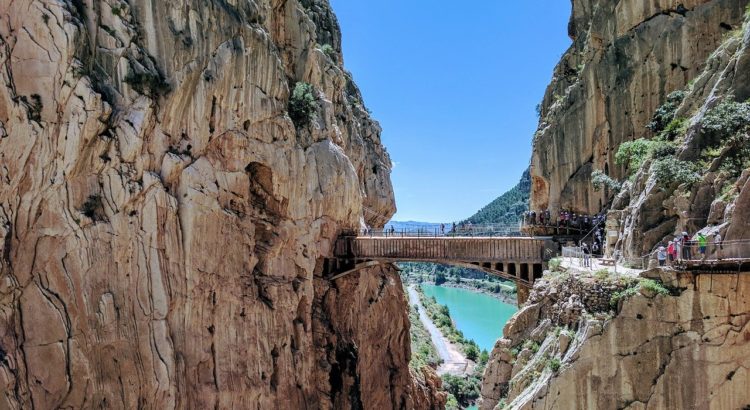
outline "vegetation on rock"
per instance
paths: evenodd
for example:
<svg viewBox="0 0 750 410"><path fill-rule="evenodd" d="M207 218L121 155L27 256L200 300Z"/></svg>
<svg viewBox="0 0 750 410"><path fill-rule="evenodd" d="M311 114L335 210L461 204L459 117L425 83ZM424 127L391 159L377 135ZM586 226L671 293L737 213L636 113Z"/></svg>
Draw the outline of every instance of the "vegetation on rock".
<svg viewBox="0 0 750 410"><path fill-rule="evenodd" d="M289 101L288 108L289 115L296 127L301 128L307 125L313 120L318 108L318 104L314 88L311 84L303 82L297 82L293 90Z"/></svg>
<svg viewBox="0 0 750 410"><path fill-rule="evenodd" d="M523 174L521 179L518 184L502 195L494 200L465 221L474 224L498 224L511 225L518 224L522 214L529 209L529 201L531 185L530 172L528 168Z"/></svg>

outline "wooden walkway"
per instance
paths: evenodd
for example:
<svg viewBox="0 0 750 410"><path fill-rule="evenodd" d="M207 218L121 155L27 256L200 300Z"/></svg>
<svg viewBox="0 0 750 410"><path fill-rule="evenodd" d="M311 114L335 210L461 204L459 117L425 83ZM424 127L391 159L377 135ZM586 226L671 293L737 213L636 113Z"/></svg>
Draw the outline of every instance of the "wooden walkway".
<svg viewBox="0 0 750 410"><path fill-rule="evenodd" d="M343 266L337 267L336 271L353 270L357 266L370 261L399 262L415 261L439 263L472 268L515 281L526 286L531 286L535 280L541 277L548 258L545 257L545 240L541 239L517 237L342 237L337 241L334 254L337 260L343 262Z"/></svg>

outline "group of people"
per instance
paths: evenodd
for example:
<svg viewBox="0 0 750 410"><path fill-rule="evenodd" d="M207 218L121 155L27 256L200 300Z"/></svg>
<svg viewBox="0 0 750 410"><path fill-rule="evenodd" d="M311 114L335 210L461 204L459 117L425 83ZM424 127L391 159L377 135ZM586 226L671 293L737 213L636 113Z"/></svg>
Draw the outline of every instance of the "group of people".
<svg viewBox="0 0 750 410"><path fill-rule="evenodd" d="M551 225L551 215L549 210L537 211L531 210L524 212L523 219L525 225Z"/></svg>
<svg viewBox="0 0 750 410"><path fill-rule="evenodd" d="M568 210L561 210L558 215L557 221L553 221L549 210L543 210L537 211L532 210L524 212L523 219L525 225L533 225L567 227L586 230L598 225L603 221L605 217L603 213L595 215L578 214Z"/></svg>
<svg viewBox="0 0 750 410"><path fill-rule="evenodd" d="M655 252L659 265L664 266L679 260L695 260L698 254L703 261L706 257L709 239L705 234L699 232L691 238L688 232L682 232L682 234L675 237L673 240L669 241L666 247L663 244L658 247ZM717 259L721 258L720 252L723 248L723 239L719 232L713 234L713 241L717 254ZM693 252L697 250L697 255Z"/></svg>

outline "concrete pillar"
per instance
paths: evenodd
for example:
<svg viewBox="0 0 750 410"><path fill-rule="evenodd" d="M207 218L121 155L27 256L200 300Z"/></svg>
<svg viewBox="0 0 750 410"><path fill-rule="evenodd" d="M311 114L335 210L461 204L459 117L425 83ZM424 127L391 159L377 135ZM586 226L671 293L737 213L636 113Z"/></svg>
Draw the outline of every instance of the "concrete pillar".
<svg viewBox="0 0 750 410"><path fill-rule="evenodd" d="M531 289L532 288L519 282L516 283L517 291L517 303L518 307L520 307L527 301L530 294Z"/></svg>

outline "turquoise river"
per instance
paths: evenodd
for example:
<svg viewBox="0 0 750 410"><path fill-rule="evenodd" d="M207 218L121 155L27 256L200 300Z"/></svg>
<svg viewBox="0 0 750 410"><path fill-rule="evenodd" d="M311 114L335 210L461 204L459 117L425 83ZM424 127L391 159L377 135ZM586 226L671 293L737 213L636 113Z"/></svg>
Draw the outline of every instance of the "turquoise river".
<svg viewBox="0 0 750 410"><path fill-rule="evenodd" d="M495 298L485 294L464 289L422 284L422 288L426 296L434 296L440 304L448 306L452 318L457 328L462 331L465 337L474 340L480 348L491 352L496 340L502 336L502 330L505 324L517 310L516 306L505 303Z"/></svg>

